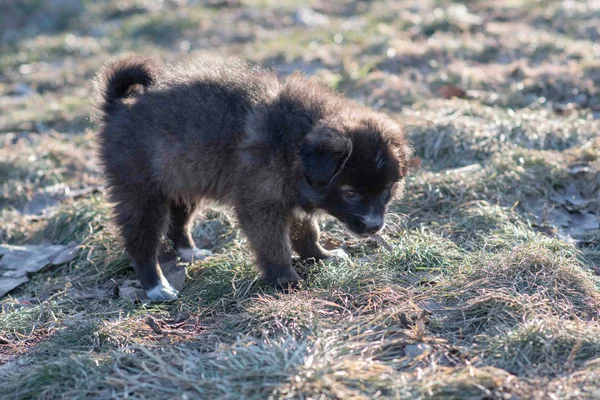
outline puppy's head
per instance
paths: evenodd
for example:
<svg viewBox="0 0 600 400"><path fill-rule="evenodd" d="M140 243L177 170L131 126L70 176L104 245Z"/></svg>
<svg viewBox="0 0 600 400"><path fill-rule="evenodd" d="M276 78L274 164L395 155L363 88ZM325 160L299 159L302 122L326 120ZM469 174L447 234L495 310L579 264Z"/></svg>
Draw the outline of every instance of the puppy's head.
<svg viewBox="0 0 600 400"><path fill-rule="evenodd" d="M339 220L353 233L360 237L367 237L384 228L386 207L390 200L401 196L404 189L404 181L412 151L399 125L382 115L372 114L367 116L337 124L325 123L314 128L306 137L300 152L305 180L308 185L309 198L312 206L325 211Z"/></svg>

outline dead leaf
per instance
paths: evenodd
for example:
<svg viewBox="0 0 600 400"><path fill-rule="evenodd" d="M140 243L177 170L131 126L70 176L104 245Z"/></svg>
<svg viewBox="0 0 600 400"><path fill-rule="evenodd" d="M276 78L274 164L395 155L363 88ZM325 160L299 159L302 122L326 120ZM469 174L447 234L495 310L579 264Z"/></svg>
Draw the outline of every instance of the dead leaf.
<svg viewBox="0 0 600 400"><path fill-rule="evenodd" d="M6 277L2 276L0 279L0 298L2 297L14 289L22 284L30 280L26 276L17 278Z"/></svg>
<svg viewBox="0 0 600 400"><path fill-rule="evenodd" d="M20 277L30 273L37 272L48 265L59 265L68 262L75 258L78 248L74 243L66 246L62 245L28 245L24 246L0 245L0 270L5 270L4 276Z"/></svg>
<svg viewBox="0 0 600 400"><path fill-rule="evenodd" d="M26 203L21 212L23 215L40 218L48 218L57 210L61 202L68 199L73 199L82 197L86 195L98 192L102 190L102 186L97 185L74 190L70 189L70 187L63 183L62 183L46 187L34 194L30 201Z"/></svg>
<svg viewBox="0 0 600 400"><path fill-rule="evenodd" d="M2 277L0 284L0 298L18 286L28 281L28 275L38 272L48 265L60 265L69 262L75 258L79 248L74 243L66 246L62 245L30 245L24 246L0 245L0 277Z"/></svg>
<svg viewBox="0 0 600 400"><path fill-rule="evenodd" d="M565 194L566 200L569 204L575 207L580 208L586 206L589 202L589 200L585 200L577 189L574 184L571 183L567 188Z"/></svg>
<svg viewBox="0 0 600 400"><path fill-rule="evenodd" d="M584 213L577 212L572 214L571 219L571 225L569 229L570 234L575 237L580 237L586 235L586 234L600 229L600 224L598 219L596 215L588 212Z"/></svg>
<svg viewBox="0 0 600 400"><path fill-rule="evenodd" d="M554 191L550 196L551 200L562 205L570 211L576 211L580 210L585 207L590 203L590 200L584 199L579 191L572 182L564 191Z"/></svg>
<svg viewBox="0 0 600 400"><path fill-rule="evenodd" d="M60 265L68 262L74 259L79 251L79 247L74 245L70 245L72 246L68 246L58 253L52 258L52 265Z"/></svg>
<svg viewBox="0 0 600 400"><path fill-rule="evenodd" d="M546 216L545 221L557 227L568 227L571 222L571 214L563 207L556 207L549 210Z"/></svg>
<svg viewBox="0 0 600 400"><path fill-rule="evenodd" d="M438 92L442 98L447 99L453 98L454 97L463 99L467 97L467 96L466 92L462 89L456 86L452 85L444 85L439 88Z"/></svg>
<svg viewBox="0 0 600 400"><path fill-rule="evenodd" d="M409 160L409 169L414 171L420 169L422 165L422 162L421 158L417 157L414 157Z"/></svg>

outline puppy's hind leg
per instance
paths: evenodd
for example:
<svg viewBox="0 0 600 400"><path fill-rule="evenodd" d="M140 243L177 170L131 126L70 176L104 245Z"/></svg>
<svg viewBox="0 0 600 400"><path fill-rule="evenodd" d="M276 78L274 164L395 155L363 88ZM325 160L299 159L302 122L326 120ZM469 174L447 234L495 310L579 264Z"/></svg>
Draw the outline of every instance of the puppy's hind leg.
<svg viewBox="0 0 600 400"><path fill-rule="evenodd" d="M124 196L118 196L118 203L115 209L116 213L116 221L120 228L125 243L125 247L132 260L138 278L150 300L157 301L162 301L176 298L178 294L177 290L172 287L162 273L157 259L161 236L166 229L169 210L167 200L156 194L148 194L140 196L131 196L133 191L129 188ZM145 193L141 191L135 193Z"/></svg>
<svg viewBox="0 0 600 400"><path fill-rule="evenodd" d="M197 208L195 204L189 205L171 203L170 208L170 217L171 221L168 236L173 242L175 249L182 261L187 262L191 262L195 260L200 260L212 254L211 250L201 249L196 247L191 234L191 230L193 222L193 218Z"/></svg>
<svg viewBox="0 0 600 400"><path fill-rule="evenodd" d="M302 219L294 219L291 226L291 238L293 247L300 257L305 259L314 258L315 260L330 259L349 259L348 255L342 249L326 250L319 244L320 230L318 224L314 219L308 218Z"/></svg>

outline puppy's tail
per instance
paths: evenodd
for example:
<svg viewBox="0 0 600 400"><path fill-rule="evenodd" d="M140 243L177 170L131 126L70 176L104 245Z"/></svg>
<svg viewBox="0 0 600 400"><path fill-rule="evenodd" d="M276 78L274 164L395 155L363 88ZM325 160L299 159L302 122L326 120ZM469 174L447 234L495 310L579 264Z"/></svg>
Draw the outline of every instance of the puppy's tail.
<svg viewBox="0 0 600 400"><path fill-rule="evenodd" d="M158 69L150 59L139 56L129 56L113 63L104 68L98 75L96 80L97 104L99 109L106 115L113 114L118 107L122 104L121 100L135 93L134 88L135 85L140 85L145 89L155 84L158 76Z"/></svg>

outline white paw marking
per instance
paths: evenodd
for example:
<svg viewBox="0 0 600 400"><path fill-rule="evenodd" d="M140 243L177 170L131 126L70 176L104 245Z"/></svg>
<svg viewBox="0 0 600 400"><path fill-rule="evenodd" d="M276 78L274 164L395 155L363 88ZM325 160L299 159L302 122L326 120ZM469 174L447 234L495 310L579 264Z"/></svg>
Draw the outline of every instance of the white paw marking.
<svg viewBox="0 0 600 400"><path fill-rule="evenodd" d="M190 262L194 261L201 260L213 254L212 251L205 249L200 249L196 247L192 248L181 248L176 250L181 260L185 262Z"/></svg>
<svg viewBox="0 0 600 400"><path fill-rule="evenodd" d="M146 292L147 297L152 301L164 301L176 299L179 293L176 289L172 287L168 281L163 277L158 285L151 289Z"/></svg>

